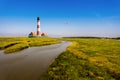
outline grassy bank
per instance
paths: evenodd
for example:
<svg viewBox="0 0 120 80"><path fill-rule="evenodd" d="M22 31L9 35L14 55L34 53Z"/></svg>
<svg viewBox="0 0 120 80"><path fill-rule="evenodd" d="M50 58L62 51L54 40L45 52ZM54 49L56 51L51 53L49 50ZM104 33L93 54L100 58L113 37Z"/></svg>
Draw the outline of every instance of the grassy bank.
<svg viewBox="0 0 120 80"><path fill-rule="evenodd" d="M0 37L0 50L4 50L4 53L9 54L7 53L11 53L22 50L29 47L38 46L50 45L53 44L59 43L62 41L60 39L52 38L44 37L46 38L33 38L19 37Z"/></svg>
<svg viewBox="0 0 120 80"><path fill-rule="evenodd" d="M69 46L65 52L64 52L59 56L55 60L50 66L48 69L46 76L48 80L119 80L120 78L120 45L120 41L119 40L105 39L85 39L75 38L72 38L68 39L64 39L73 42L73 44Z"/></svg>

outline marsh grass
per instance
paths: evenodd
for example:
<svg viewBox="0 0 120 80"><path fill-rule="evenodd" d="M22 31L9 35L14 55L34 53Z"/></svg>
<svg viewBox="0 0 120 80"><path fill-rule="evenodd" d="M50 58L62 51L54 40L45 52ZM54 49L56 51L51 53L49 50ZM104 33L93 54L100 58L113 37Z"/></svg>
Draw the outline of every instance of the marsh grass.
<svg viewBox="0 0 120 80"><path fill-rule="evenodd" d="M60 43L62 41L59 39L46 37L44 38L45 37L39 38L33 38L19 37L0 37L0 50L4 50L4 54L5 52L6 54L15 52L25 49L29 47L38 46L36 47L41 46L42 46L54 44Z"/></svg>
<svg viewBox="0 0 120 80"><path fill-rule="evenodd" d="M74 42L67 48L66 52L64 52L59 56L55 60L50 66L47 72L47 79L50 80L119 80L120 78L120 43L118 40L108 39L87 39L75 38L72 38L68 39L64 39L66 40Z"/></svg>
<svg viewBox="0 0 120 80"><path fill-rule="evenodd" d="M22 42L24 43L17 44L9 47L5 49L4 53L8 53L6 54L15 52L28 48L29 46L27 42Z"/></svg>

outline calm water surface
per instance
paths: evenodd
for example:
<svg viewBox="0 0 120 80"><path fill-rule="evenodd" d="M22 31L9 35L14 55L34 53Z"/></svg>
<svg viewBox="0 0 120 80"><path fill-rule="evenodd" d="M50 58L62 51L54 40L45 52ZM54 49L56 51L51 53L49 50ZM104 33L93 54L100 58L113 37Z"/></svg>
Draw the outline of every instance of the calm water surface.
<svg viewBox="0 0 120 80"><path fill-rule="evenodd" d="M70 44L72 43L69 42L62 42L61 44L57 44L48 46L38 47L32 47L19 52L14 53L10 54L4 54L3 51L0 51L0 80L39 80L41 76L47 69L50 64L55 58L56 57L62 52L66 50L66 47Z"/></svg>

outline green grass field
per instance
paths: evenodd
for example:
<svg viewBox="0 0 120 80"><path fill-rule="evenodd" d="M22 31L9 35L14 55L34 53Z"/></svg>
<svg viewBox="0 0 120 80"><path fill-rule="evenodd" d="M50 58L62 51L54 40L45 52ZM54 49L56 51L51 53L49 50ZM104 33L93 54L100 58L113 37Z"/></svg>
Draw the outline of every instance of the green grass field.
<svg viewBox="0 0 120 80"><path fill-rule="evenodd" d="M67 49L67 50L60 55L55 60L50 66L47 71L47 74L45 75L47 79L48 80L120 80L120 40L106 39L90 39L72 38L65 38L64 40L72 41L73 42Z"/></svg>
<svg viewBox="0 0 120 80"><path fill-rule="evenodd" d="M33 47L38 46L50 45L53 44L59 43L62 41L60 39L52 38L45 37L41 38L34 38L20 37L0 37L0 50L4 50L4 54L5 52L6 54L15 52L25 49L29 47L32 47L35 46Z"/></svg>
<svg viewBox="0 0 120 80"><path fill-rule="evenodd" d="M61 40L71 41L73 43L68 47L67 47L66 51L60 54L55 60L49 67L46 74L45 75L45 80L119 80L120 78L120 40L110 39L95 39L89 38L91 39L75 38L65 38L61 39L55 38L35 38L17 37L0 37L0 50L4 50L4 51L6 54L11 53L25 49L29 47L49 45L59 43L61 42Z"/></svg>

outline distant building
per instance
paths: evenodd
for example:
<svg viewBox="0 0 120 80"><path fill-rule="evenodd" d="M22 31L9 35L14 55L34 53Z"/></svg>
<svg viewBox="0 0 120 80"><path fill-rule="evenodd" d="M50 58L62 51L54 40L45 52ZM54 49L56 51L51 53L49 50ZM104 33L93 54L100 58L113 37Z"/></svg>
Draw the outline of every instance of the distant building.
<svg viewBox="0 0 120 80"><path fill-rule="evenodd" d="M42 33L41 36L47 36L47 34L46 33Z"/></svg>
<svg viewBox="0 0 120 80"><path fill-rule="evenodd" d="M38 36L34 33L36 32L31 32L28 37L30 38L35 37L36 37Z"/></svg>

